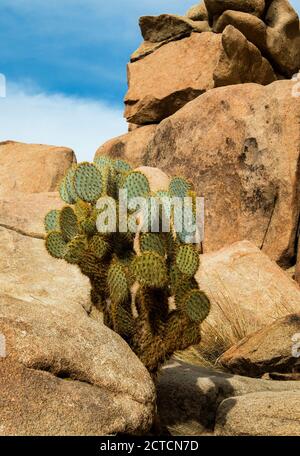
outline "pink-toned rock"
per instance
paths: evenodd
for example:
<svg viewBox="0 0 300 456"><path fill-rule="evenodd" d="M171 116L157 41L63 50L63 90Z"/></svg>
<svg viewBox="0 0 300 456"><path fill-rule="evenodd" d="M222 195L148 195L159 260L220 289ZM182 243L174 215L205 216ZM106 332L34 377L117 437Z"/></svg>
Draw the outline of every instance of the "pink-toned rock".
<svg viewBox="0 0 300 456"><path fill-rule="evenodd" d="M153 139L149 145L143 161L147 166L157 166L170 175L182 175L192 181L199 196L204 196L206 205L204 252L217 250L236 241L247 239L259 247L273 259L284 265L290 264L295 256L295 244L299 215L299 126L300 106L299 99L291 96L294 81L278 81L266 87L256 84L245 84L215 89L204 94L164 121L158 126Z"/></svg>
<svg viewBox="0 0 300 456"><path fill-rule="evenodd" d="M129 89L125 99L125 116L130 123L141 124L156 123L171 115L190 101L210 89L217 86L247 82L256 82L262 84L268 84L276 79L271 66L261 55L258 49L244 37L244 35L232 26L227 26L222 35L209 32L200 33L192 33L190 37L168 43L158 49L153 53L128 65L128 79Z"/></svg>
<svg viewBox="0 0 300 456"><path fill-rule="evenodd" d="M19 143L18 142L7 141L0 143L0 195L12 191L28 193L51 192L56 190L60 182L66 171L76 160L74 152L70 149L63 147Z"/></svg>
<svg viewBox="0 0 300 456"><path fill-rule="evenodd" d="M142 164L142 158L146 151L146 147L153 137L157 127L156 125L149 125L134 129L126 134L112 139L100 146L96 153L95 157L102 155L108 156L114 159L122 159L127 161L135 167Z"/></svg>

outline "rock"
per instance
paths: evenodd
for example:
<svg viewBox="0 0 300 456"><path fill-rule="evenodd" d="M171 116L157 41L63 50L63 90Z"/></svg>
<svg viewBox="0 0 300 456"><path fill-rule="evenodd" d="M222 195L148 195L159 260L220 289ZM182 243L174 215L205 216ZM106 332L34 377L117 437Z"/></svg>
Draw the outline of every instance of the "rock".
<svg viewBox="0 0 300 456"><path fill-rule="evenodd" d="M266 13L265 21L268 26L267 29L267 51L272 62L281 73L288 77L290 77L297 73L300 67L300 34L299 17L288 1L289 0L273 0L270 5Z"/></svg>
<svg viewBox="0 0 300 456"><path fill-rule="evenodd" d="M300 430L300 392L298 388L296 391L290 390L284 391L279 394L271 392L260 392L238 397L230 398L223 401L218 410L216 421L215 435L222 436L299 436Z"/></svg>
<svg viewBox="0 0 300 456"><path fill-rule="evenodd" d="M125 116L129 122L141 125L151 123L156 123L171 115L190 101L210 89L216 86L246 82L257 82L263 84L268 84L276 79L272 69L268 62L263 58L253 44L248 42L245 37L232 26L227 26L222 35L209 32L200 33L192 33L190 37L168 43L158 49L153 53L128 65L128 79L129 89L125 98Z"/></svg>
<svg viewBox="0 0 300 456"><path fill-rule="evenodd" d="M297 264L295 270L295 279L299 284L300 286L300 242L298 237L298 249L297 260Z"/></svg>
<svg viewBox="0 0 300 456"><path fill-rule="evenodd" d="M193 6L187 11L186 16L190 19L196 21L208 21L208 14L204 1L202 0L200 3Z"/></svg>
<svg viewBox="0 0 300 456"><path fill-rule="evenodd" d="M228 10L232 10L244 12L252 14L259 17L263 14L265 7L265 0L242 0L244 1L238 0L204 0L207 10L209 14L210 18L221 15L224 11Z"/></svg>
<svg viewBox="0 0 300 456"><path fill-rule="evenodd" d="M257 17L251 14L238 11L227 10L221 15L215 23L213 28L214 32L218 33L222 33L227 26L228 25L232 25L242 33L247 39L249 41L255 45L259 50L263 52L266 48L267 27L263 21Z"/></svg>
<svg viewBox="0 0 300 456"><path fill-rule="evenodd" d="M300 370L300 352L297 348L300 344L300 313L286 316L263 328L257 332L248 336L232 347L221 356L218 361L220 365L230 372L251 377L260 377L266 373L287 373ZM295 339L298 333L299 338L298 345Z"/></svg>
<svg viewBox="0 0 300 456"><path fill-rule="evenodd" d="M226 374L214 370L176 361L171 362L163 368L157 382L157 406L162 428L168 431L171 435L192 436L212 434L215 428L216 416L218 411L217 428L219 433L222 428L222 420L226 415L222 412L224 404L231 404L231 408L227 407L227 416L230 416L230 410L234 411L236 402L253 394L270 395L275 398L281 397L291 391L295 391L296 397L300 397L300 383L296 381L278 381L274 382L269 380L255 379ZM263 425L264 415L260 416L253 411L250 405L239 417L241 422L254 420L258 427L260 421ZM295 414L297 409L291 400L289 407L284 409L287 418L290 413ZM224 423L225 429L228 424ZM232 434L235 430L231 428Z"/></svg>
<svg viewBox="0 0 300 456"><path fill-rule="evenodd" d="M205 253L218 250L237 241L247 239L259 247L273 259L283 265L290 266L295 256L295 245L299 214L298 170L299 156L299 127L300 105L297 98L290 95L295 81L278 81L266 87L256 84L246 84L220 88L209 91L188 104L172 116L162 122L157 128L153 139L148 145L143 161L145 165L158 167L170 175L182 175L193 182L198 195L205 197L205 237L203 245Z"/></svg>
<svg viewBox="0 0 300 456"><path fill-rule="evenodd" d="M96 152L95 157L102 155L108 156L114 159L122 159L127 161L135 167L142 164L142 158L145 152L146 145L150 142L154 135L157 125L148 125L134 130L126 134L113 139L107 142L100 147Z"/></svg>
<svg viewBox="0 0 300 456"><path fill-rule="evenodd" d="M163 14L158 16L142 16L139 21L142 35L145 41L153 43L156 43L180 36L189 35L194 31L202 33L204 24L193 21L189 18L168 14ZM205 28L208 29L208 23Z"/></svg>
<svg viewBox="0 0 300 456"><path fill-rule="evenodd" d="M4 195L9 191L29 193L51 192L56 190L67 169L76 161L74 153L71 149L61 147L26 144L9 141L0 143L0 194Z"/></svg>
<svg viewBox="0 0 300 456"><path fill-rule="evenodd" d="M300 289L294 281L288 277L284 271L253 245L246 241L242 241L218 252L201 255L201 262L199 270L196 275L200 288L204 290L211 300L211 311L207 319L202 325L202 342L197 349L201 356L206 360L214 363L221 354L245 337L267 325L273 323L275 319L300 311ZM291 355L292 343L287 337L285 347L290 343L290 350L289 355ZM270 353L272 348L274 342L270 342ZM278 351L282 350L278 346Z"/></svg>
<svg viewBox="0 0 300 456"><path fill-rule="evenodd" d="M45 215L52 209L61 209L65 204L61 199L58 192L38 193L29 194L29 193L10 192L0 197L0 226L10 229L30 237L43 239L45 237L44 222Z"/></svg>

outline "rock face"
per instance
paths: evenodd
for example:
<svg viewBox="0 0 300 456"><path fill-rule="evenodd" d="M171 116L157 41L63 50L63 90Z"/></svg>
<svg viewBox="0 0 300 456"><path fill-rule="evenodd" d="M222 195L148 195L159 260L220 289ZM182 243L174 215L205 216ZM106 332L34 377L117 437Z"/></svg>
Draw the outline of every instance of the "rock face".
<svg viewBox="0 0 300 456"><path fill-rule="evenodd" d="M300 396L299 387L295 390L288 390L280 392L280 394L271 392L260 392L238 397L228 399L223 401L218 410L216 421L215 435L220 436L230 435L231 436L299 436L300 428Z"/></svg>
<svg viewBox="0 0 300 456"><path fill-rule="evenodd" d="M300 289L294 281L288 277L286 273L257 248L245 240L215 253L201 255L200 267L196 277L200 287L204 290L211 300L211 312L207 319L202 325L202 342L197 349L204 359L214 363L216 359L233 345L264 326L273 323L276 319L295 312L300 312ZM266 357L274 358L272 362L274 367L276 355L271 355L276 351L281 353L283 364L285 359L291 359L292 349L291 332L300 332L296 330L298 323L279 323L271 328L274 336L267 349L268 340L262 347L262 352L257 352L258 360L265 348ZM251 377L251 359L246 356ZM265 333L258 333L258 338L268 333L267 328ZM279 345L276 349L276 337L281 339L277 341ZM253 361L257 354L252 353ZM247 373L241 368L240 373ZM288 322L290 317L286 317Z"/></svg>
<svg viewBox="0 0 300 456"><path fill-rule="evenodd" d="M245 12L250 13L257 16L261 16L263 14L265 7L265 0L242 0L244 1L238 0L204 0L207 10L209 14L210 18L221 15L224 11L229 10L233 10Z"/></svg>
<svg viewBox="0 0 300 456"><path fill-rule="evenodd" d="M259 331L250 335L224 353L219 360L219 364L231 372L252 377L259 377L266 373L287 373L300 370L300 314L292 314L275 321L273 324L266 326Z"/></svg>
<svg viewBox="0 0 300 456"><path fill-rule="evenodd" d="M155 133L156 125L149 125L134 130L126 134L113 139L107 142L100 147L96 152L95 157L102 155L108 156L114 159L122 159L127 161L135 167L142 165L142 158L145 153L147 144L151 141Z"/></svg>
<svg viewBox="0 0 300 456"><path fill-rule="evenodd" d="M187 436L208 435L216 434L221 435L253 435L275 435L293 433L297 431L299 436L299 417L300 383L296 381L279 381L273 382L268 380L254 379L227 374L177 361L173 361L166 365L161 374L158 381L158 411L162 427L173 435ZM261 404L260 408L257 401L251 399L261 397ZM265 413L268 404L272 407ZM270 425L273 416L274 426ZM261 407L265 403L265 409ZM280 404L285 406L279 408ZM284 427L280 426L285 422Z"/></svg>
<svg viewBox="0 0 300 456"><path fill-rule="evenodd" d="M299 284L300 286L300 246L299 237L298 239L298 249L297 260L297 264L295 270L295 279Z"/></svg>
<svg viewBox="0 0 300 456"><path fill-rule="evenodd" d="M200 3L193 6L187 11L186 16L190 19L196 21L208 21L208 12L205 5L204 1L201 1Z"/></svg>
<svg viewBox="0 0 300 456"><path fill-rule="evenodd" d="M128 65L128 73L129 89L125 99L125 116L129 122L141 125L149 123L156 123L171 115L187 103L209 89L217 86L247 82L255 82L263 84L268 84L276 79L271 66L261 55L257 48L232 26L227 26L222 35L209 32L200 33L192 33L190 37L166 44L158 49L153 53Z"/></svg>
<svg viewBox="0 0 300 456"><path fill-rule="evenodd" d="M38 145L34 145L8 141L0 144L0 196L10 191L27 193L50 192L55 191L67 169L76 161L74 153L71 149L61 147Z"/></svg>
<svg viewBox="0 0 300 456"><path fill-rule="evenodd" d="M159 167L170 175L183 175L194 183L197 194L206 198L204 252L217 250L236 241L246 239L254 243L273 259L287 265L295 256L295 242L299 216L299 128L300 106L298 98L291 96L294 81L278 81L266 87L255 84L246 84L220 88L209 91L188 104L172 116L162 122L157 128L153 139L148 145L143 161L146 165Z"/></svg>

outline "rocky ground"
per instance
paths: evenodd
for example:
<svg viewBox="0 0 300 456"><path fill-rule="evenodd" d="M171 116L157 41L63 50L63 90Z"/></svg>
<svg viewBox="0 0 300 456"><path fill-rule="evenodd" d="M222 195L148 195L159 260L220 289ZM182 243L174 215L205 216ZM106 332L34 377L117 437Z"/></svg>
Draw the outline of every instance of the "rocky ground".
<svg viewBox="0 0 300 456"><path fill-rule="evenodd" d="M134 165L157 166L168 174L180 174L192 180L198 194L206 198L206 230L200 267L195 279L211 300L211 312L203 327L201 344L175 356L162 370L155 385L147 371L122 339L103 325L100 312L91 307L88 281L75 267L52 259L44 248L43 217L50 209L62 207L56 188L65 172L77 159L69 148L24 144L8 141L0 144L0 322L1 344L0 380L0 435L61 435L142 434L157 432L175 435L300 435L300 286L299 232L300 198L299 164L300 160L300 103L294 76L300 68L300 42L299 19L287 0L224 1L206 0L190 9L186 16L165 15L141 18L140 24L144 42L133 55L128 67L129 89L125 99L125 115L129 123L129 132L100 146L96 154L125 158Z"/></svg>

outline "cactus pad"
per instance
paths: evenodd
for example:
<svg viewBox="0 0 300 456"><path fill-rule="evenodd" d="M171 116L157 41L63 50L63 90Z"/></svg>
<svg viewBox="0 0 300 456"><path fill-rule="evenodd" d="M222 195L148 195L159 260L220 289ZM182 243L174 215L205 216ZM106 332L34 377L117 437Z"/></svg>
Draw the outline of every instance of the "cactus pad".
<svg viewBox="0 0 300 456"><path fill-rule="evenodd" d="M118 261L113 261L108 271L107 280L109 291L110 296L113 302L118 304L126 301L129 295L129 291L127 279L125 269L122 264Z"/></svg>
<svg viewBox="0 0 300 456"><path fill-rule="evenodd" d="M71 240L67 245L67 247L66 252L64 257L65 261L66 261L71 264L78 264L83 256L86 248L87 246L86 240L84 236L77 236L77 237Z"/></svg>
<svg viewBox="0 0 300 456"><path fill-rule="evenodd" d="M66 254L67 245L61 233L52 231L53 232L50 232L46 238L46 247L50 255L55 258L60 259L64 258L65 252Z"/></svg>
<svg viewBox="0 0 300 456"><path fill-rule="evenodd" d="M184 274L192 278L196 273L198 269L199 265L199 255L195 248L191 245L182 245L178 250L176 257L176 264L179 270Z"/></svg>
<svg viewBox="0 0 300 456"><path fill-rule="evenodd" d="M200 323L205 320L208 315L210 311L210 302L207 296L202 292L196 289L189 292L186 297L185 305L185 309L186 313L190 319L195 322Z"/></svg>
<svg viewBox="0 0 300 456"><path fill-rule="evenodd" d="M93 202L97 201L100 197L103 190L102 176L100 170L93 164L85 162L77 166L74 176L74 184L75 190L80 199L87 202Z"/></svg>
<svg viewBox="0 0 300 456"><path fill-rule="evenodd" d="M104 237L99 234L95 234L91 239L89 243L89 248L94 255L99 259L101 260L108 252L110 248L109 244L108 243L105 239Z"/></svg>
<svg viewBox="0 0 300 456"><path fill-rule="evenodd" d="M67 190L66 182L66 178L64 178L61 183L59 187L59 193L62 200L68 204L74 204L75 202L75 201L69 194Z"/></svg>
<svg viewBox="0 0 300 456"><path fill-rule="evenodd" d="M78 196L76 193L74 186L74 178L76 167L76 165L73 165L68 171L65 178L65 183L66 191L69 196L71 201L73 201L72 205L73 204L78 200Z"/></svg>
<svg viewBox="0 0 300 456"><path fill-rule="evenodd" d="M59 219L60 211L58 210L52 210L46 215L44 220L45 230L48 234L51 231L59 231Z"/></svg>
<svg viewBox="0 0 300 456"><path fill-rule="evenodd" d="M162 256L164 256L166 252L166 247L165 249L164 241L160 235L155 233L146 233L141 235L140 240L140 248L141 252L151 251L149 252L155 252Z"/></svg>
<svg viewBox="0 0 300 456"><path fill-rule="evenodd" d="M60 213L59 219L60 229L63 237L67 242L73 239L78 233L79 227L77 218L74 211L71 207L67 206L62 209Z"/></svg>
<svg viewBox="0 0 300 456"><path fill-rule="evenodd" d="M130 199L136 197L143 197L149 194L150 192L150 186L147 177L142 173L138 171L133 171L128 174L124 179L123 188L127 190L128 194L128 199Z"/></svg>
<svg viewBox="0 0 300 456"><path fill-rule="evenodd" d="M120 159L116 159L114 163L114 169L118 172L130 172L132 169L132 167L126 162Z"/></svg>
<svg viewBox="0 0 300 456"><path fill-rule="evenodd" d="M172 198L173 197L178 197L183 198L189 195L188 194L188 193L191 189L191 184L184 179L180 177L174 177L171 181L169 185L169 192Z"/></svg>
<svg viewBox="0 0 300 456"><path fill-rule="evenodd" d="M164 258L158 254L153 252L144 252L142 255L135 257L132 263L132 274L141 285L154 288L160 288L165 286L168 278L166 263Z"/></svg>

